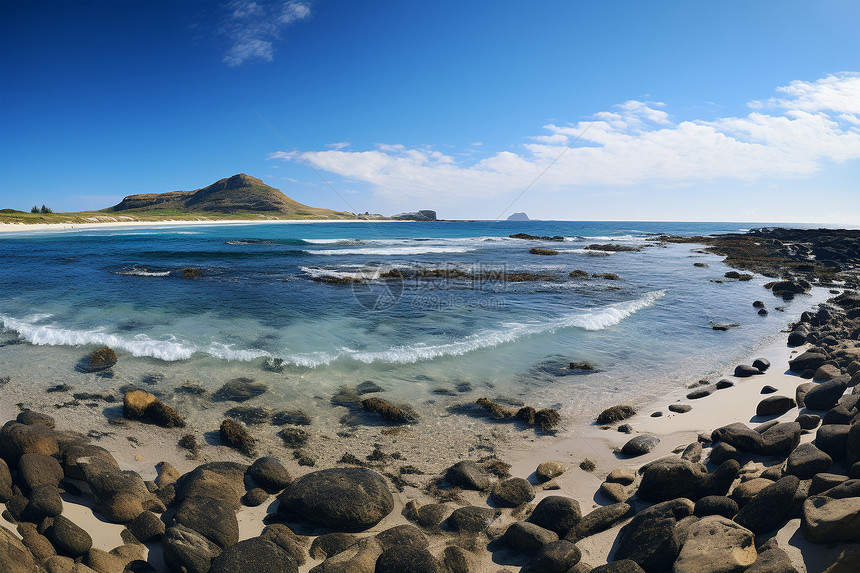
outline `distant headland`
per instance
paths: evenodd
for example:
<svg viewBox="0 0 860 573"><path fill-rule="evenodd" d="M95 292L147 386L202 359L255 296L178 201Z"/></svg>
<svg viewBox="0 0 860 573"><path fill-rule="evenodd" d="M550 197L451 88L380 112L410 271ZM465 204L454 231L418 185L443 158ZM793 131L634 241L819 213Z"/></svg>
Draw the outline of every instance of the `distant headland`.
<svg viewBox="0 0 860 573"><path fill-rule="evenodd" d="M44 206L40 209L35 207L30 213L11 209L0 209L0 223L39 224L62 224L117 223L172 221L245 220L384 220L436 221L436 211L426 210L398 214L391 217L366 212L362 214L309 206L294 200L278 189L265 184L261 179L240 173L195 190L128 195L117 205L96 211L54 213Z"/></svg>

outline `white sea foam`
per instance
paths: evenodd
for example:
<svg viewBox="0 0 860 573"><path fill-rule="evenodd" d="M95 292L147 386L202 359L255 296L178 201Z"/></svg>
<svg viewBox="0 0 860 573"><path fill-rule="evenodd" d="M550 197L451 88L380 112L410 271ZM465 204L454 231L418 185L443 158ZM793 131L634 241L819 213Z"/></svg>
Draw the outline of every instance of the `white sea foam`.
<svg viewBox="0 0 860 573"><path fill-rule="evenodd" d="M385 272L386 268L375 268L364 270L348 271L328 269L316 267L311 267L301 266L300 270L306 274L313 278L321 278L325 277L338 278L353 278L360 279L375 280L379 278L381 272Z"/></svg>
<svg viewBox="0 0 860 573"><path fill-rule="evenodd" d="M559 250L559 252L579 254L590 256L599 257L611 256L615 252L609 251L592 250L583 248L576 249L563 249Z"/></svg>
<svg viewBox="0 0 860 573"><path fill-rule="evenodd" d="M114 274L138 276L157 277L165 277L170 275L170 271L153 271L149 270L144 267L133 266L131 269L125 269L120 271L116 271Z"/></svg>
<svg viewBox="0 0 860 573"><path fill-rule="evenodd" d="M307 252L316 255L380 255L384 256L405 255L415 255L441 253L464 253L473 251L477 249L467 247L445 246L387 246L385 247L373 247L353 249L323 250L312 250Z"/></svg>
<svg viewBox="0 0 860 573"><path fill-rule="evenodd" d="M365 241L352 238L333 238L331 239L301 239L305 242L311 244L329 245L350 246L364 245Z"/></svg>

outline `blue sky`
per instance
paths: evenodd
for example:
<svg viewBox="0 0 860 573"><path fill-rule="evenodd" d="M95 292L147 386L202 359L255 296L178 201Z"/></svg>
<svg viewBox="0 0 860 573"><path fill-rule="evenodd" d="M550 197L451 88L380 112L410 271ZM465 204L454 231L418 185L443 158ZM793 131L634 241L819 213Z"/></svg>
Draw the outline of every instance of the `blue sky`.
<svg viewBox="0 0 860 573"><path fill-rule="evenodd" d="M860 224L860 123L860 4L852 1L582 2L296 0L291 2L115 1L107 2L4 2L0 8L0 115L0 207L24 209L45 203L58 211L104 208L128 194L198 188L239 171L254 175L304 203L338 209L386 213L433 207L445 218L494 218L521 210L536 218L583 220L715 220Z"/></svg>

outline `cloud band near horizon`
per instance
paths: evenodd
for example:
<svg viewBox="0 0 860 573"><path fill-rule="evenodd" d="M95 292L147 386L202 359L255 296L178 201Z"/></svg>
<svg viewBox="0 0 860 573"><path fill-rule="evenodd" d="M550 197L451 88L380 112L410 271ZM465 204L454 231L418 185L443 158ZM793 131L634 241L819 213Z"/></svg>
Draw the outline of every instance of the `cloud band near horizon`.
<svg viewBox="0 0 860 573"><path fill-rule="evenodd" d="M498 197L524 188L540 175L536 188L554 192L586 185L630 186L646 182L678 185L723 179L797 178L812 175L829 162L840 163L860 158L860 73L844 72L809 82L797 80L776 89L778 96L748 103L752 111L745 116L702 120L674 121L661 102L628 101L595 115L592 119L564 125L549 124L542 127L546 133L531 137L515 151L501 151L480 160L461 159L426 146L408 148L402 145L379 144L372 150L350 151L342 143L325 150L303 151L301 156L316 169L368 184L377 195L453 201L467 189L470 199ZM297 161L295 152L277 151L268 155L271 160Z"/></svg>

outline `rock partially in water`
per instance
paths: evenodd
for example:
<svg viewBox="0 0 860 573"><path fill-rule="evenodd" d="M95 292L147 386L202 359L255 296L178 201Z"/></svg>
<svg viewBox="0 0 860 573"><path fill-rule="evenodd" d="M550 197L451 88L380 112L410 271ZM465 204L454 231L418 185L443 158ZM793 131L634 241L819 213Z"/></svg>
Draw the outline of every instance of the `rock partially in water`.
<svg viewBox="0 0 860 573"><path fill-rule="evenodd" d="M608 424L629 418L636 414L636 410L630 405L617 405L606 409L597 416L597 424Z"/></svg>
<svg viewBox="0 0 860 573"><path fill-rule="evenodd" d="M225 401L244 402L261 395L267 391L267 385L249 378L241 377L230 380L224 384L213 396L214 401Z"/></svg>
<svg viewBox="0 0 860 573"><path fill-rule="evenodd" d="M222 442L240 451L248 456L253 456L256 446L256 441L242 424L232 419L224 419L220 425L219 432Z"/></svg>
<svg viewBox="0 0 860 573"><path fill-rule="evenodd" d="M362 400L361 405L362 409L368 412L379 414L385 421L399 424L403 424L413 422L418 418L417 413L407 406L397 406L381 398L374 397Z"/></svg>

